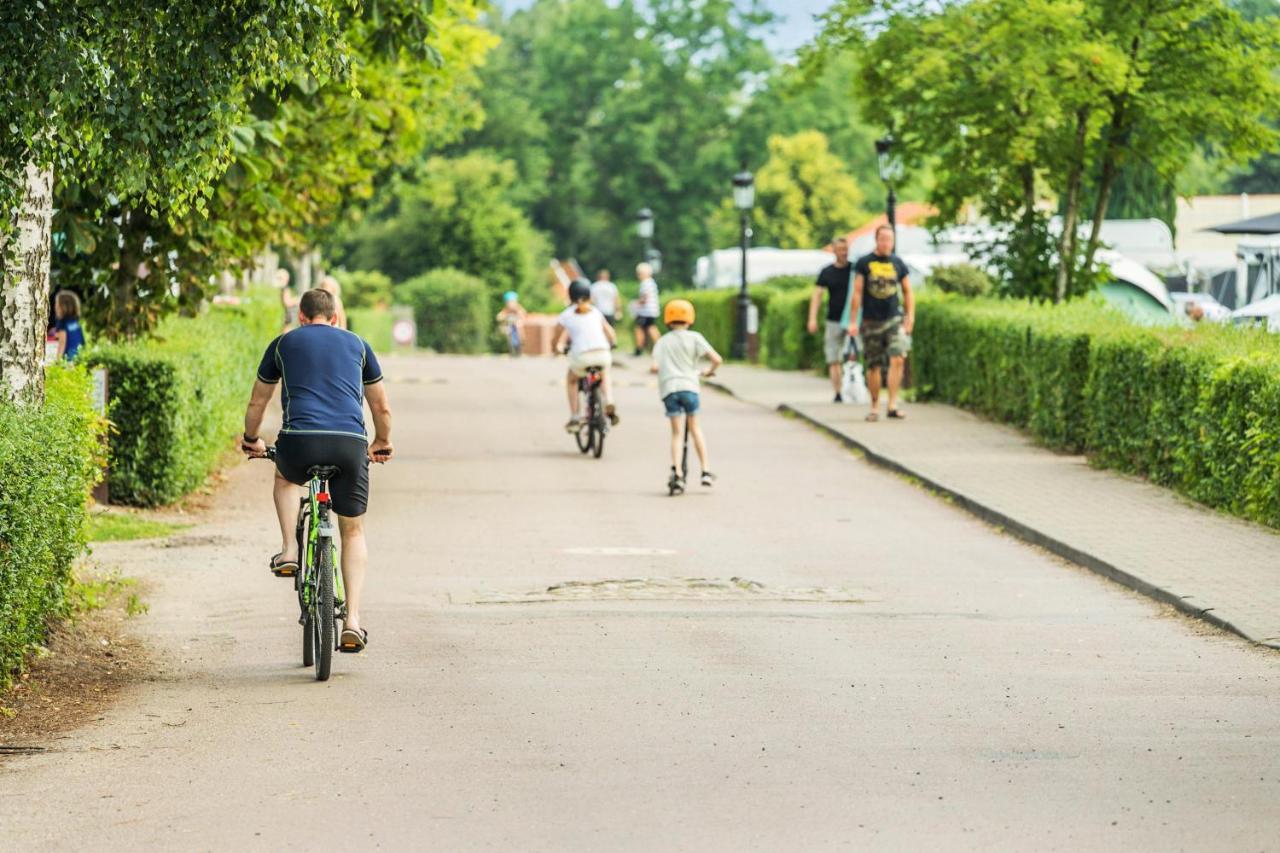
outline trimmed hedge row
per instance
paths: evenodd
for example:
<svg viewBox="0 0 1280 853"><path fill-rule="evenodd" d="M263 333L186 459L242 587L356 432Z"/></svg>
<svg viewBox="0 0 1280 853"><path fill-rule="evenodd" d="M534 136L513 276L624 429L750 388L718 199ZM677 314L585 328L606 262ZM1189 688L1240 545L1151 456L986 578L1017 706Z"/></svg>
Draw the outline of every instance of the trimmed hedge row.
<svg viewBox="0 0 1280 853"><path fill-rule="evenodd" d="M821 335L811 335L806 331L807 313L812 289L796 287L779 289L765 285L750 287L749 294L759 313L759 361L774 369L803 370L822 368L824 363ZM731 351L737 328L737 289L718 289L674 292L663 295L663 302L675 298L686 298L694 304L697 314L695 326L721 354L727 357Z"/></svg>
<svg viewBox="0 0 1280 853"><path fill-rule="evenodd" d="M89 376L83 368L54 366L46 374L46 400L40 408L0 404L0 689L6 686L21 667L27 652L44 641L49 618L67 613L66 591L73 562L83 549L87 498L101 471L101 438L106 423L91 409Z"/></svg>
<svg viewBox="0 0 1280 853"><path fill-rule="evenodd" d="M356 308L347 310L348 325L350 330L364 338L377 353L389 353L393 347L393 332L394 319L390 310L385 308Z"/></svg>
<svg viewBox="0 0 1280 853"><path fill-rule="evenodd" d="M1216 327L1157 329L1134 326L1113 310L1091 301L1055 307L1010 301L929 296L919 302L912 360L921 395L960 405L1026 429L1049 446L1088 453L1097 464L1144 476L1204 503L1274 527L1280 527L1280 338L1258 331Z"/></svg>
<svg viewBox="0 0 1280 853"><path fill-rule="evenodd" d="M111 501L148 507L173 502L203 483L230 447L230 440L241 428L244 409L259 361L268 342L279 332L279 307L269 297L259 294L238 306L215 306L199 317L173 317L163 321L151 336L138 341L97 346L82 359L91 366L105 366L109 372L110 465L108 477Z"/></svg>
<svg viewBox="0 0 1280 853"><path fill-rule="evenodd" d="M490 311L489 294L483 280L455 269L430 270L395 287L396 302L412 306L416 323L418 346L445 353L482 353L490 350L491 339L496 333L494 313Z"/></svg>

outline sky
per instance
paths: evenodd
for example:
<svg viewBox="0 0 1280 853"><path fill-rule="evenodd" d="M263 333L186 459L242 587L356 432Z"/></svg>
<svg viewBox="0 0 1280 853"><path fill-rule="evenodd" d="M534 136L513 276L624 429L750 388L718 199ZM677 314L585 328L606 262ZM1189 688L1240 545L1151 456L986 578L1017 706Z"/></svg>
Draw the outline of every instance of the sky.
<svg viewBox="0 0 1280 853"><path fill-rule="evenodd" d="M819 29L813 18L832 5L833 0L764 0L764 5L772 10L779 19L775 26L775 31L765 39L772 50L779 56L789 56L815 36ZM495 0L494 4L505 11L511 11L529 6L533 0Z"/></svg>

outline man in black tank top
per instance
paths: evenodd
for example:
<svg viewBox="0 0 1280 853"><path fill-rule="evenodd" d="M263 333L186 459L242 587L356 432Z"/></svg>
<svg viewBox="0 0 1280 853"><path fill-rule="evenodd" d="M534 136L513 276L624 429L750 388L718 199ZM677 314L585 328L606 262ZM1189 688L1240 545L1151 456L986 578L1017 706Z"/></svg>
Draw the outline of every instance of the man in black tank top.
<svg viewBox="0 0 1280 853"><path fill-rule="evenodd" d="M895 232L887 223L876 230L876 251L860 258L854 266L854 287L850 310L851 324L856 322L861 309L861 334L865 357L867 382L871 400L871 410L866 419L870 421L878 420L878 402L881 383L881 368L888 367L888 418L901 419L906 416L898 408L898 397L904 369L905 358L910 348L910 337L914 324L914 300L905 263L893 253Z"/></svg>

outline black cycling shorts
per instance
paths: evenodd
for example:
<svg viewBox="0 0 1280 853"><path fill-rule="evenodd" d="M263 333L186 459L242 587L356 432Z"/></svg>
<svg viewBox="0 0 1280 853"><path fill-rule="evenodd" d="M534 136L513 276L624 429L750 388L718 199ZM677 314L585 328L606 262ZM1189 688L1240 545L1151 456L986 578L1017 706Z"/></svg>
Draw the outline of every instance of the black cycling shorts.
<svg viewBox="0 0 1280 853"><path fill-rule="evenodd" d="M635 326L642 329L646 329L657 325L657 317L635 317Z"/></svg>
<svg viewBox="0 0 1280 853"><path fill-rule="evenodd" d="M276 439L276 468L286 480L299 485L306 485L309 480L308 470L315 465L334 466L340 470L328 483L334 512L341 516L356 517L365 514L368 501L369 465L367 440L355 436L336 434L306 434L282 433Z"/></svg>

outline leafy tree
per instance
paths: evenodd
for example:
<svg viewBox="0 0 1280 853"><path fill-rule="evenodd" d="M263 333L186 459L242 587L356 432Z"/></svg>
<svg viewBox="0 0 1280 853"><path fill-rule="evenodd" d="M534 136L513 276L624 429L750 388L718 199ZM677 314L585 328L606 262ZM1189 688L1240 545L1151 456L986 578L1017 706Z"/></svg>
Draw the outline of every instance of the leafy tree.
<svg viewBox="0 0 1280 853"><path fill-rule="evenodd" d="M6 213L0 220L3 267L0 296L0 396L39 396L43 392L39 359L46 315L53 177L101 185L103 198L133 199L152 216L162 205L180 215L206 206L213 182L227 165L232 130L246 114L245 90L276 87L303 69L326 78L342 73L346 50L338 20L339 0L131 0L44 0L38 3L0 3L0 75L6 81L0 104L0 204Z"/></svg>
<svg viewBox="0 0 1280 853"><path fill-rule="evenodd" d="M845 0L828 13L824 38L806 59L812 65L833 52L857 51L861 57L859 99L885 113L910 164L934 161L936 183L930 195L945 219L955 219L966 203L976 200L992 222L1010 225L1005 250L1026 249L1026 263L1012 258L1014 265L1044 276L1049 269L1029 263L1043 257L1041 201L1048 197L1061 207L1064 219L1050 263L1054 267L1051 294L1056 300L1089 289L1095 278L1094 257L1119 174L1127 168L1143 167L1171 183L1202 144L1239 163L1274 143L1275 135L1264 121L1280 91L1272 72L1279 58L1280 30L1270 22L1249 23L1221 0L1137 0L1121 4L1104 0L978 0L963 4ZM1087 236L1078 233L1081 220L1093 221ZM1040 283L1025 281L1033 291L1044 292Z"/></svg>
<svg viewBox="0 0 1280 853"><path fill-rule="evenodd" d="M483 76L487 126L469 136L461 150L490 149L519 168L517 199L528 209L536 226L550 234L556 254L579 257L586 265L626 269L639 258L639 241L633 236L636 210L647 206L655 212L656 238L668 275L687 276L696 257L708 249L708 223L737 168L733 127L749 85L772 64L758 33L770 18L755 0L706 0L692 4L682 0L536 0L531 7L493 25L504 40Z"/></svg>
<svg viewBox="0 0 1280 853"><path fill-rule="evenodd" d="M482 279L489 288L495 311L503 291L528 289L545 280L545 267L549 254L545 241L510 197L517 173L512 163L495 159L491 154L477 152L456 158L430 157L415 176L397 182L368 216L337 239L329 252L334 261L352 269L381 271L399 283L433 269L452 268Z"/></svg>
<svg viewBox="0 0 1280 853"><path fill-rule="evenodd" d="M128 336L149 329L163 312L197 307L208 294L218 272L240 269L269 243L301 253L344 212L367 201L377 183L429 144L443 144L479 122L480 112L472 94L477 83L474 70L495 38L472 23L476 10L472 0L454 0L441 6L424 41L386 28L404 25L388 2L344 19L349 66L359 90L340 80L321 81L301 71L277 94L261 90L250 99L251 114L231 131L231 165L214 186L205 207L182 216L156 215L129 205L104 206L101 187L63 182L55 225L67 238L55 273L85 290L87 310L100 333Z"/></svg>
<svg viewBox="0 0 1280 853"><path fill-rule="evenodd" d="M862 205L863 194L858 184L849 174L843 161L830 152L826 136L819 131L811 130L788 136L772 136L768 141L769 159L756 175L756 205L751 217L756 244L790 248L811 248L823 246L836 234L855 227L868 217ZM729 197L723 201L713 228L713 237L719 245L732 244L739 236L738 214Z"/></svg>
<svg viewBox="0 0 1280 853"><path fill-rule="evenodd" d="M777 135L791 135L810 130L820 131L827 137L832 154L838 158L862 191L869 209L883 210L886 191L880 179L874 142L885 130L884 120L878 110L865 111L853 95L860 59L856 51L834 54L820 67L806 69L787 64L772 68L737 120L735 149L739 160L756 161L767 148L769 137ZM906 183L896 188L899 198L922 199L929 178L928 169L921 169Z"/></svg>

